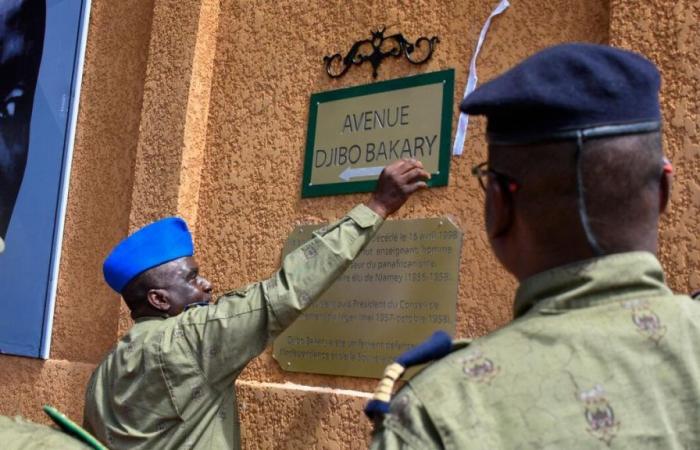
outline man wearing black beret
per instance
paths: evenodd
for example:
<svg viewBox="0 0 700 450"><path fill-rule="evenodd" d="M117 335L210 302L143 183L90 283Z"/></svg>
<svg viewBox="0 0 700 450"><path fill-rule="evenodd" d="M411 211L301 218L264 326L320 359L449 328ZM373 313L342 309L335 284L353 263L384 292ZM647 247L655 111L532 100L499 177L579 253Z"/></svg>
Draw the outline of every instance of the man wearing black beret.
<svg viewBox="0 0 700 450"><path fill-rule="evenodd" d="M685 295L674 295L666 285L657 256L659 219L668 203L672 168L662 155L659 95L660 75L653 64L638 54L600 45L566 44L543 50L475 91L461 103L462 112L487 116L488 161L472 169L485 192L485 228L495 257L521 282L514 298L514 321L496 332L458 347L412 379L392 400L374 435L373 449L444 449L700 448L700 392L697 381L700 377L700 306Z"/></svg>

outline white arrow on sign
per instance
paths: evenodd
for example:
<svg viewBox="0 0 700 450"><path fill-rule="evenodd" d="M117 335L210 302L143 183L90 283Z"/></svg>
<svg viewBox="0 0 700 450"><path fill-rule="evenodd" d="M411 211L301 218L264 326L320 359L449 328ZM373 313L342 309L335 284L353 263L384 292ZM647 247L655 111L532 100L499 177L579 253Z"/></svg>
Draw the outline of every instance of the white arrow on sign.
<svg viewBox="0 0 700 450"><path fill-rule="evenodd" d="M347 167L339 176L343 181L348 181L353 178L370 177L370 176L375 177L381 174L381 173L384 168L383 166L375 166L377 167L354 168Z"/></svg>

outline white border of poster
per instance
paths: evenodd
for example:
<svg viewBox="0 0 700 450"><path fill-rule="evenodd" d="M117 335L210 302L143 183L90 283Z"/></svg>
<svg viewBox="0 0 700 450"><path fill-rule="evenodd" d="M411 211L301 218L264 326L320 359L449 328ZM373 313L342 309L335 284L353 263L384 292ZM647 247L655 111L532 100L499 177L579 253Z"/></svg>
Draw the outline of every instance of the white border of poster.
<svg viewBox="0 0 700 450"><path fill-rule="evenodd" d="M44 320L45 330L42 338L40 358L45 359L49 358L53 324L61 252L69 187L69 181L71 172L73 151L79 108L79 102L81 91L83 70L88 33L91 4L91 0L83 0L83 9L80 20L78 52L76 57L70 109L71 113L68 131L67 147L65 151L65 162L62 172L60 194L57 212L56 234L50 270L48 301Z"/></svg>

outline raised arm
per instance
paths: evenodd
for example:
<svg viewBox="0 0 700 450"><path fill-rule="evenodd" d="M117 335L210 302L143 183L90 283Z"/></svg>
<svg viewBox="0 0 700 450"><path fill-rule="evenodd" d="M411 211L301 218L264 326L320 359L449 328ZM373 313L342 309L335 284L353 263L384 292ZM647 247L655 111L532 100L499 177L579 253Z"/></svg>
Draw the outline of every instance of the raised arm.
<svg viewBox="0 0 700 450"><path fill-rule="evenodd" d="M262 352L269 343L286 328L341 275L379 229L384 219L401 207L412 193L426 186L425 180L430 177L418 161L402 160L387 167L380 176L377 188L366 205L358 205L339 221L314 233L314 237L285 257L279 270L266 280L252 284L241 290L231 292L221 297L215 305L199 308L182 315L180 320L189 344L199 356L202 369L211 383L228 383L252 359Z"/></svg>

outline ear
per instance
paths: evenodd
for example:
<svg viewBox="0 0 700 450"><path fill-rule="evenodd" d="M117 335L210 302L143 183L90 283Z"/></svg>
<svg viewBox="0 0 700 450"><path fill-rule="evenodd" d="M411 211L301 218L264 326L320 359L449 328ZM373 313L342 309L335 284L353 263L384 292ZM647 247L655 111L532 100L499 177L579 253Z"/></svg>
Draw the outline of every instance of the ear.
<svg viewBox="0 0 700 450"><path fill-rule="evenodd" d="M662 214L666 212L670 198L671 190L673 179L673 175L672 171L664 170L662 174L659 192L659 213Z"/></svg>
<svg viewBox="0 0 700 450"><path fill-rule="evenodd" d="M492 240L499 237L508 232L513 221L513 202L512 193L506 190L504 185L493 177L490 177L486 194L486 227L488 236Z"/></svg>
<svg viewBox="0 0 700 450"><path fill-rule="evenodd" d="M154 308L160 311L167 312L171 307L168 297L167 291L163 289L150 289L147 294L147 299L149 304Z"/></svg>

